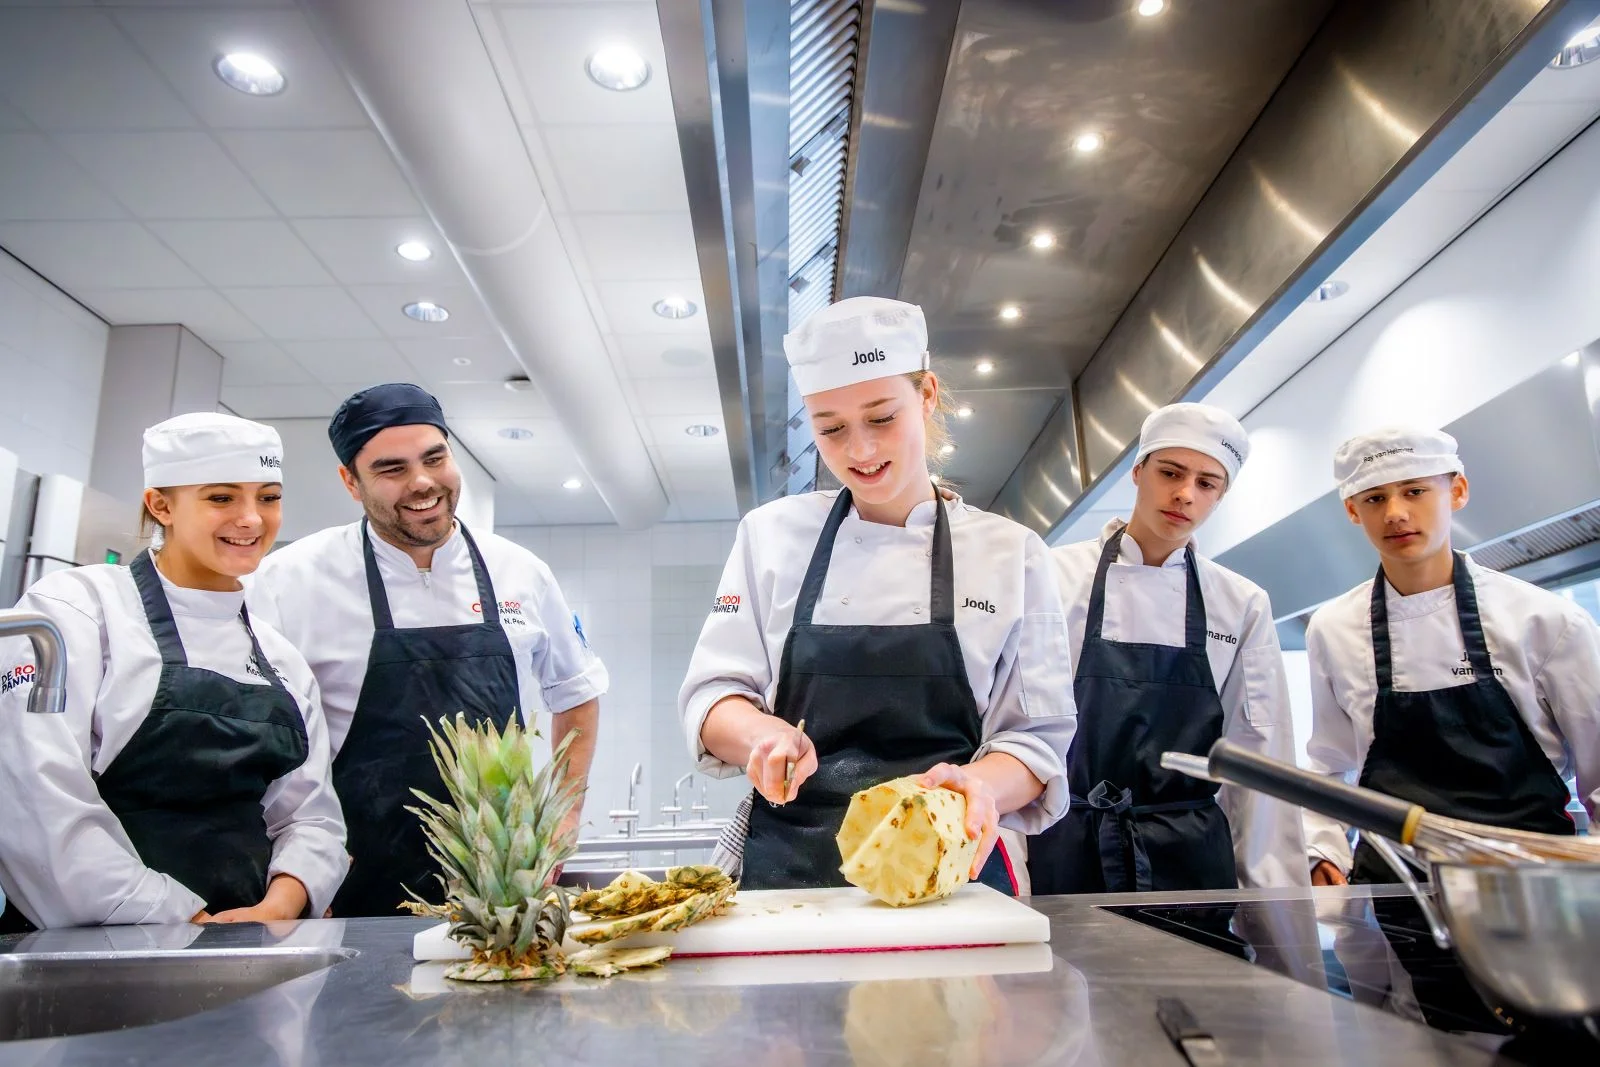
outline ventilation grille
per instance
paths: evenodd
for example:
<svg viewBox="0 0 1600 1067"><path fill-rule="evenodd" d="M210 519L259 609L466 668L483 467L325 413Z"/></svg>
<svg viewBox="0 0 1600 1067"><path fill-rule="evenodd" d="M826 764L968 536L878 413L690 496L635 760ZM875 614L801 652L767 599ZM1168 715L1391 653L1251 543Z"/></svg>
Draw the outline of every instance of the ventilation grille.
<svg viewBox="0 0 1600 1067"><path fill-rule="evenodd" d="M1469 550L1471 558L1483 567L1498 571L1504 571L1566 552L1600 540L1600 504L1571 515Z"/></svg>

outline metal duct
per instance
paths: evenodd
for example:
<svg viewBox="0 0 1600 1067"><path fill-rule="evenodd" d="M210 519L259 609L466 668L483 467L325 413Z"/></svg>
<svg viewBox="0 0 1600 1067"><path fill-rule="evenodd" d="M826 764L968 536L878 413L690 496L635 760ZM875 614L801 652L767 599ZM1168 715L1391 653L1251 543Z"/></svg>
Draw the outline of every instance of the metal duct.
<svg viewBox="0 0 1600 1067"><path fill-rule="evenodd" d="M1059 484L1072 478L1061 460L1065 445L1048 431L1034 443L1011 479L996 508L1047 536L1064 525L1071 510L1090 504L1119 469L1147 413L1161 405L1207 389L1230 370L1544 65L1568 37L1600 11L1595 0L1467 0L1449 4L1412 0L1381 3L1346 0L1331 14L1079 378L1071 395L1078 417L1084 490L1068 508L1051 494L1031 495L1026 488L1044 485L1039 467Z"/></svg>
<svg viewBox="0 0 1600 1067"><path fill-rule="evenodd" d="M1565 359L1444 427L1457 440L1470 485L1470 501L1453 523L1452 542L1487 567L1522 571L1528 564L1591 545L1600 532L1590 509L1600 500L1600 342L1586 348L1577 360ZM1361 529L1350 522L1336 491L1330 492L1217 557L1217 562L1251 578L1267 591L1278 619L1294 617L1370 578L1377 571L1375 556ZM1529 456L1560 458L1541 467L1537 478L1528 477ZM1315 566L1308 565L1307 545L1315 545Z"/></svg>
<svg viewBox="0 0 1600 1067"><path fill-rule="evenodd" d="M468 4L417 0L308 0L304 5L317 21L320 33L515 355L556 413L590 480L622 527L637 530L662 518L668 502L568 256Z"/></svg>

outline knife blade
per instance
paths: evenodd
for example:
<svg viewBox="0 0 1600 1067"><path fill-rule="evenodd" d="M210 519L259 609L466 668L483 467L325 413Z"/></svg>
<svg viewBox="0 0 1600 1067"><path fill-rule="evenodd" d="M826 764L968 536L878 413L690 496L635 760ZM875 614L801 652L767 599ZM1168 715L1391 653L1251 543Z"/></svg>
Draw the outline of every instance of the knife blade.
<svg viewBox="0 0 1600 1067"><path fill-rule="evenodd" d="M1165 1032L1193 1067L1224 1067L1225 1062L1211 1034L1201 1026L1184 1001L1174 997L1164 997L1157 1000L1157 1017Z"/></svg>

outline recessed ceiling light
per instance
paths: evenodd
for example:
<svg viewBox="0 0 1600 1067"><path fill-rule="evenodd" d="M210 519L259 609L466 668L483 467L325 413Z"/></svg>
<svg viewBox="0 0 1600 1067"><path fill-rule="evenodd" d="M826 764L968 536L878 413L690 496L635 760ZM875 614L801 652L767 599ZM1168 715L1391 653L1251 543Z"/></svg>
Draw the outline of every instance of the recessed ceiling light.
<svg viewBox="0 0 1600 1067"><path fill-rule="evenodd" d="M971 418L973 414L973 409L969 406L963 405L957 409L956 414L958 418L965 419Z"/></svg>
<svg viewBox="0 0 1600 1067"><path fill-rule="evenodd" d="M975 371L980 375L988 375L994 372L995 366L994 361L987 359L982 359L975 366Z"/></svg>
<svg viewBox="0 0 1600 1067"><path fill-rule="evenodd" d="M254 53L237 52L219 56L214 63L214 70L221 79L232 88L248 95L259 96L271 96L282 92L286 85L286 78L271 62Z"/></svg>
<svg viewBox="0 0 1600 1067"><path fill-rule="evenodd" d="M562 484L563 488L569 490L577 490L582 488L583 483L578 477L574 476L566 479Z"/></svg>
<svg viewBox="0 0 1600 1067"><path fill-rule="evenodd" d="M1586 64L1600 57L1600 21L1591 25L1570 39L1549 65L1558 69L1569 69Z"/></svg>
<svg viewBox="0 0 1600 1067"><path fill-rule="evenodd" d="M421 262L430 259L433 254L432 250L425 242L414 240L408 240L398 245L395 250L398 255L411 262Z"/></svg>
<svg viewBox="0 0 1600 1067"><path fill-rule="evenodd" d="M535 433L533 431L523 427L505 427L498 431L499 436L510 440L521 441L529 440L535 437Z"/></svg>
<svg viewBox="0 0 1600 1067"><path fill-rule="evenodd" d="M718 435L721 432L717 426L709 424L693 424L685 427L685 433L692 437L703 438L710 438Z"/></svg>
<svg viewBox="0 0 1600 1067"><path fill-rule="evenodd" d="M585 66L589 77L601 87L615 91L629 91L639 88L647 82L651 73L651 66L635 49L620 45L603 48L589 57Z"/></svg>
<svg viewBox="0 0 1600 1067"><path fill-rule="evenodd" d="M1145 17L1153 17L1162 13L1166 8L1166 0L1140 0L1136 9L1138 14Z"/></svg>
<svg viewBox="0 0 1600 1067"><path fill-rule="evenodd" d="M437 323L445 321L450 317L447 309L430 301L420 301L405 305L403 311L405 315L419 322L432 323Z"/></svg>
<svg viewBox="0 0 1600 1067"><path fill-rule="evenodd" d="M1072 143L1075 150L1081 154L1090 154L1099 150L1103 145L1103 138L1098 132L1086 132L1077 136Z"/></svg>
<svg viewBox="0 0 1600 1067"><path fill-rule="evenodd" d="M461 356L452 358L452 363L457 366L462 367L470 366L473 363L470 357Z"/></svg>
<svg viewBox="0 0 1600 1067"><path fill-rule="evenodd" d="M654 313L660 317L677 320L689 318L697 312L696 304L680 296L674 295L656 301L653 306Z"/></svg>
<svg viewBox="0 0 1600 1067"><path fill-rule="evenodd" d="M953 454L956 449L956 445L949 443L945 443L939 450L940 455L947 456Z"/></svg>
<svg viewBox="0 0 1600 1067"><path fill-rule="evenodd" d="M1047 231L1040 231L1033 234L1029 240L1029 244L1035 249L1042 250L1046 250L1055 246L1056 240L1054 234Z"/></svg>
<svg viewBox="0 0 1600 1067"><path fill-rule="evenodd" d="M1009 321L1015 321L1021 318L1022 312L1019 306L1015 305L1004 305L999 312L999 316L1002 320Z"/></svg>
<svg viewBox="0 0 1600 1067"><path fill-rule="evenodd" d="M1336 299L1349 291L1349 284L1341 280L1331 279L1318 286L1308 299L1310 303L1324 302Z"/></svg>
<svg viewBox="0 0 1600 1067"><path fill-rule="evenodd" d="M534 387L533 383L525 376L515 376L506 380L503 384L504 388L508 391L515 392L525 392L532 391Z"/></svg>

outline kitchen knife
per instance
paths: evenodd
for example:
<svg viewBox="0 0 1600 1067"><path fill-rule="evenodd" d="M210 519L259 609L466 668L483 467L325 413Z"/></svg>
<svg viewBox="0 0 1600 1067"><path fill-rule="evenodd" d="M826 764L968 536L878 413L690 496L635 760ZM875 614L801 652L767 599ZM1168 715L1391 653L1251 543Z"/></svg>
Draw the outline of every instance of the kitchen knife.
<svg viewBox="0 0 1600 1067"><path fill-rule="evenodd" d="M1158 998L1157 1007L1157 1017L1166 1033L1193 1067L1224 1067L1225 1062L1221 1055L1211 1034L1200 1025L1184 1001L1172 997Z"/></svg>

